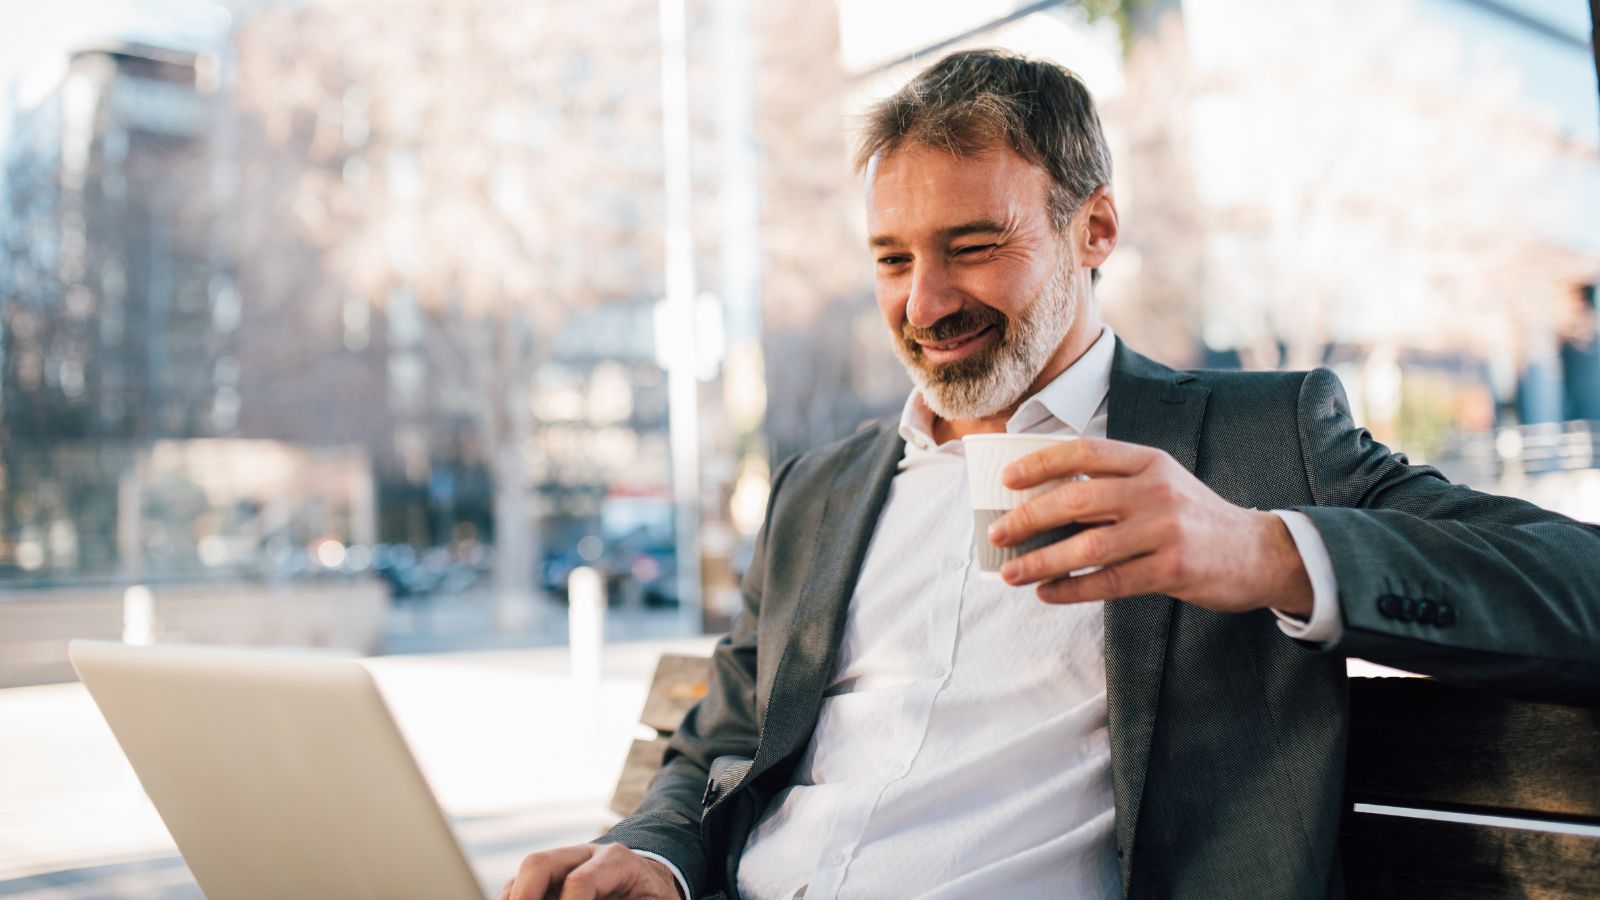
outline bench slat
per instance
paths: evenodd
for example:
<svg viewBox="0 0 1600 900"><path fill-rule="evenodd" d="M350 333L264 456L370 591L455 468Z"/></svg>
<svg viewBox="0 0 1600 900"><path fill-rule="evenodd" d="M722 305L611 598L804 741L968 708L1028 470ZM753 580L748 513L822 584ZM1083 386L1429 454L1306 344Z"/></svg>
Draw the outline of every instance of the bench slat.
<svg viewBox="0 0 1600 900"><path fill-rule="evenodd" d="M1423 679L1359 678L1350 681L1352 715L1347 770L1346 798L1356 801L1428 808L1455 807L1600 822L1600 710L1527 702L1468 692Z"/></svg>
<svg viewBox="0 0 1600 900"><path fill-rule="evenodd" d="M660 657L641 716L642 723L661 734L670 734L676 731L689 709L707 693L710 670L709 657L673 654L665 654Z"/></svg>
<svg viewBox="0 0 1600 900"><path fill-rule="evenodd" d="M658 737L650 740L634 740L630 746L623 768L610 803L610 809L617 814L623 816L631 815L644 797L650 783L662 766L664 752L669 742L668 737Z"/></svg>
<svg viewBox="0 0 1600 900"><path fill-rule="evenodd" d="M1565 834L1348 812L1341 833L1341 850L1348 897L1420 897L1471 900L1590 898L1600 896L1600 839Z"/></svg>

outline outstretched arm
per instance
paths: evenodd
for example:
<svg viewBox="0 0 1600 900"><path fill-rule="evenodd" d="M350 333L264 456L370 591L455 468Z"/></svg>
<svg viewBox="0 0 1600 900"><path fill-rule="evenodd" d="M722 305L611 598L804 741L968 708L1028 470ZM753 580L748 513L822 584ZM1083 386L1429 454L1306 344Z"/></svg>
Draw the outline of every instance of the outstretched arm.
<svg viewBox="0 0 1600 900"><path fill-rule="evenodd" d="M1581 701L1600 694L1600 529L1510 498L1489 495L1451 484L1432 468L1410 465L1354 424L1336 376L1318 369L1301 382L1296 418L1303 469L1314 504L1293 511L1308 518L1331 560L1343 635L1328 648L1471 687L1488 687L1530 698ZM1086 438L1053 446L1013 463L1004 474L1005 485L1018 490L1060 479L1053 489L1016 508L991 526L989 538L1001 546L1018 543L1047 529L1071 523L1096 526L1006 563L1000 574L1011 584L1037 584L1040 599L1056 603L1095 601L1158 592L1216 612L1243 612L1268 607L1307 618L1313 610L1313 584L1285 519L1274 513L1242 508L1225 500L1162 450L1130 443Z"/></svg>
<svg viewBox="0 0 1600 900"><path fill-rule="evenodd" d="M1299 509L1313 521L1328 549L1336 575L1345 634L1332 649L1470 687L1485 687L1538 699L1585 701L1600 695L1600 530L1520 500L1485 494L1447 481L1432 467L1410 465L1353 423L1342 388L1331 372L1310 372L1302 386L1299 407L1300 439L1310 487L1318 505Z"/></svg>

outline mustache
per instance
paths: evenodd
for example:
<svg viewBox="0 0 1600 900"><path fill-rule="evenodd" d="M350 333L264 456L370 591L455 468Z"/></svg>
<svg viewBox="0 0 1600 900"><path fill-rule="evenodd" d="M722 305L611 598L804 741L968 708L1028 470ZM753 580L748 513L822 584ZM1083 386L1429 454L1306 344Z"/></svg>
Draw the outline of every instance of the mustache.
<svg viewBox="0 0 1600 900"><path fill-rule="evenodd" d="M907 322L902 325L902 338L909 349L918 349L918 343L940 343L993 326L1004 327L1007 320L1005 315L994 308L980 305L975 307L961 309L937 321L927 328L920 328Z"/></svg>

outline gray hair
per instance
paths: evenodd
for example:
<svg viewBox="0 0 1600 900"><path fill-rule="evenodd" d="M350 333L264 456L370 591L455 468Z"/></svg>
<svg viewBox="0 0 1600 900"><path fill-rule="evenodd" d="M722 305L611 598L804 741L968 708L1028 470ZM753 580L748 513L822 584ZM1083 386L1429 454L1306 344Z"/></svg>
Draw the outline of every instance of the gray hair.
<svg viewBox="0 0 1600 900"><path fill-rule="evenodd" d="M875 157L888 155L908 143L940 148L957 155L975 154L1003 143L1047 172L1053 185L1046 199L1054 226L1061 232L1082 203L1098 188L1111 182L1111 159L1092 97L1077 75L1058 64L1000 50L986 49L955 52L928 68L892 96L872 106L866 114L855 162L858 173Z"/></svg>

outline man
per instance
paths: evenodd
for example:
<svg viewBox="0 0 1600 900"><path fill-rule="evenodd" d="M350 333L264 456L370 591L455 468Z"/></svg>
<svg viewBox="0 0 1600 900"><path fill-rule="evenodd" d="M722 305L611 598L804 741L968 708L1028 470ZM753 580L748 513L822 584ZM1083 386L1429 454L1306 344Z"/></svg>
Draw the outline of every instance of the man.
<svg viewBox="0 0 1600 900"><path fill-rule="evenodd" d="M927 897L1342 897L1337 847L1347 716L1344 653L1463 683L1556 698L1592 697L1600 684L1600 530L1510 499L1481 495L1391 453L1354 425L1331 373L1177 373L1132 352L1101 323L1092 284L1119 237L1108 155L1091 99L1074 76L1053 64L985 50L949 56L871 111L861 153L878 303L915 388L902 416L780 466L745 590L745 610L715 652L710 694L685 720L643 805L595 844L531 854L503 897ZM1080 436L1014 464L1005 477L1015 489L1083 473L1000 519L986 537L1007 545L1069 522L1098 525L1007 564L1002 585L977 578L960 436L1002 431Z"/></svg>

